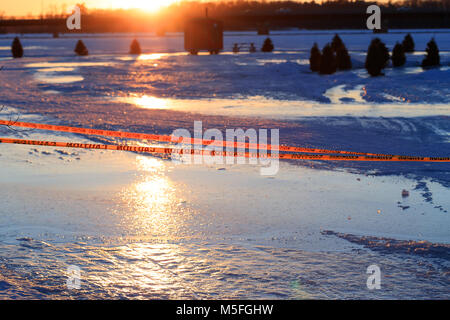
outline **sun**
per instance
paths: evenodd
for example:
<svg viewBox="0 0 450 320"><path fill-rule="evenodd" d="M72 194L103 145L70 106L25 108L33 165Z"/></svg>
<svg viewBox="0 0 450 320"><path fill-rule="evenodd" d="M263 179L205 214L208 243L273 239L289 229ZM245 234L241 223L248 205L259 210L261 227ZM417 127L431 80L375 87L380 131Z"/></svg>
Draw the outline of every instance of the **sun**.
<svg viewBox="0 0 450 320"><path fill-rule="evenodd" d="M178 1L179 0L114 0L110 2L113 7L127 9L139 9L145 11L152 12L156 12L163 8L168 6Z"/></svg>

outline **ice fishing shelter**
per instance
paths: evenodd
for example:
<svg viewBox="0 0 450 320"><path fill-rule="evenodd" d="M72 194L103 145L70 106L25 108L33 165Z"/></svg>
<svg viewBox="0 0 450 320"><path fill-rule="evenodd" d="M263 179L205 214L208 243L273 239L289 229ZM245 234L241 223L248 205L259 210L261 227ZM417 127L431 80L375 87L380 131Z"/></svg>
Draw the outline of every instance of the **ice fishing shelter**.
<svg viewBox="0 0 450 320"><path fill-rule="evenodd" d="M205 50L212 54L218 54L223 48L223 22L218 20L212 19L207 16L205 17L192 19L186 22L184 33L184 40L185 50L192 54L196 54L200 51Z"/></svg>

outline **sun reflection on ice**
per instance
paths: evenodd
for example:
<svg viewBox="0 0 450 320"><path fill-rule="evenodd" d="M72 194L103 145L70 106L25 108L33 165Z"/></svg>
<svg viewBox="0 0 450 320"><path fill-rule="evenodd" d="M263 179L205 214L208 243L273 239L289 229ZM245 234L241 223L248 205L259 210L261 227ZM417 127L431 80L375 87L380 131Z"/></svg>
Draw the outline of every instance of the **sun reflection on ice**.
<svg viewBox="0 0 450 320"><path fill-rule="evenodd" d="M155 237L159 240L171 240L182 228L190 214L189 211L179 205L182 200L176 186L167 176L167 167L163 160L156 158L145 156L137 156L136 161L137 168L142 174L140 179L136 182L124 189L121 195L122 199L129 209L126 215L121 217L123 229L130 232L125 232L142 238Z"/></svg>
<svg viewBox="0 0 450 320"><path fill-rule="evenodd" d="M152 53L150 54L143 54L138 57L138 60L142 61L153 60L158 60L165 56L167 56L167 54L157 53Z"/></svg>
<svg viewBox="0 0 450 320"><path fill-rule="evenodd" d="M171 108L169 99L164 99L146 95L142 95L144 96L138 96L126 97L121 100L124 102L129 103L137 106L141 108L150 109L169 109Z"/></svg>
<svg viewBox="0 0 450 320"><path fill-rule="evenodd" d="M140 292L133 298L142 299L152 297L180 299L181 298L197 298L194 289L191 288L190 284L183 279L181 272L190 267L187 260L183 257L181 247L169 244L132 243L134 244L115 248L113 253L107 255L102 259L107 259L114 264L114 268L110 268L107 273L105 272L100 273L90 272L87 280L92 283L97 283L103 287L114 288L120 287L122 291L135 292Z"/></svg>
<svg viewBox="0 0 450 320"><path fill-rule="evenodd" d="M137 165L138 169L142 171L153 172L162 172L160 171L164 168L164 164L163 161L157 158L150 157L139 155L136 158Z"/></svg>

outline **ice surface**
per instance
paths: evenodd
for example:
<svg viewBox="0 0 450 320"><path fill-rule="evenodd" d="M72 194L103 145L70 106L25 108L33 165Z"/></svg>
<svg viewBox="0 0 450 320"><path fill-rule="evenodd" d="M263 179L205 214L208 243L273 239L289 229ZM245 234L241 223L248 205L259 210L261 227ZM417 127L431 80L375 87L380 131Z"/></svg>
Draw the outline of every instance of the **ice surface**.
<svg viewBox="0 0 450 320"><path fill-rule="evenodd" d="M271 178L260 176L258 166L219 165L203 166L174 165L170 160L137 154L26 146L0 145L0 297L13 298L448 298L448 262L450 191L449 164L387 163L282 162L279 174ZM226 34L224 54L191 56L183 52L181 34L170 34L164 38L143 34L137 36L145 53L138 58L125 54L134 35L71 35L52 40L51 35L24 36L25 59L9 60L11 35L0 37L1 103L5 105L0 118L106 129L169 134L176 128L193 129L193 120L202 120L205 128L280 128L281 143L308 147L425 156L449 156L450 112L449 31L405 31L379 35L390 48L408 32L412 32L418 52L408 56L407 67L399 69L386 68L386 77L370 78L363 68L364 53L373 35L367 32L339 31L352 56L354 70L324 77L309 72L307 60L313 42L328 43L336 32L298 31L271 33L277 51L272 54L231 54L233 42L254 42L258 48L265 38L248 32ZM124 143L120 140L61 133L0 127L0 136L60 141ZM419 67L426 43L434 35L440 48L442 67L425 71ZM70 263L81 267L85 275L83 290L69 293L65 286L65 270ZM383 290L373 292L366 289L366 267L377 263L384 273ZM72 51L79 36L93 55L76 58ZM409 190L409 197L402 197L402 190Z"/></svg>

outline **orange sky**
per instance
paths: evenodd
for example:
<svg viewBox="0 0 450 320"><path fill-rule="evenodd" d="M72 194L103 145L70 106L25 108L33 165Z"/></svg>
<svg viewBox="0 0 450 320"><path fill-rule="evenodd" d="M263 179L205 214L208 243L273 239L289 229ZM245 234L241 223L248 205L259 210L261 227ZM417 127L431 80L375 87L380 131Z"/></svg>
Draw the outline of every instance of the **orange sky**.
<svg viewBox="0 0 450 320"><path fill-rule="evenodd" d="M88 8L134 8L139 7L151 12L154 11L163 6L180 0L0 0L0 15L11 16L25 16L29 14L35 16L40 15L43 6L46 13L52 8L56 10L59 14L63 7L68 7L80 2L85 3ZM320 2L320 0L315 1Z"/></svg>
<svg viewBox="0 0 450 320"><path fill-rule="evenodd" d="M142 8L152 12L163 6L179 0L0 0L0 14L8 16L24 16L29 14L34 15L39 15L42 11L42 7L44 7L44 12L47 12L52 9L56 9L57 13L61 12L62 8L67 8L77 3L85 3L88 8L104 8L108 9L113 8Z"/></svg>

